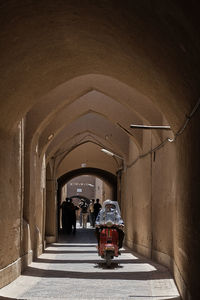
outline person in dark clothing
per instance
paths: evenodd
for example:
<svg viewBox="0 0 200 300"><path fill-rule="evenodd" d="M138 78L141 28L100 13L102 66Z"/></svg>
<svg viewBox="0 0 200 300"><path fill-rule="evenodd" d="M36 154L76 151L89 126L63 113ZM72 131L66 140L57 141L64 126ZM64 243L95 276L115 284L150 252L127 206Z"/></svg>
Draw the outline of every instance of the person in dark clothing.
<svg viewBox="0 0 200 300"><path fill-rule="evenodd" d="M71 197L70 199L71 213L71 221L73 229L73 234L77 233L76 232L76 210L80 209L79 208L73 204Z"/></svg>
<svg viewBox="0 0 200 300"><path fill-rule="evenodd" d="M102 206L101 205L99 202L100 201L97 197L95 204L94 202L94 223L96 219Z"/></svg>
<svg viewBox="0 0 200 300"><path fill-rule="evenodd" d="M62 228L64 233L70 234L72 230L72 210L70 202L70 198L66 198L64 202L63 202L61 206L62 210Z"/></svg>

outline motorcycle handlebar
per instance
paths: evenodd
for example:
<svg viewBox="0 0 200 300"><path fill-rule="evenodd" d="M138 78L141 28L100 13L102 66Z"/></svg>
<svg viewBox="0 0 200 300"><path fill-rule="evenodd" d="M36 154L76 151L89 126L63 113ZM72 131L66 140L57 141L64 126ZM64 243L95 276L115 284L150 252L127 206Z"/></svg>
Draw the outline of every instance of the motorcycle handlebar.
<svg viewBox="0 0 200 300"><path fill-rule="evenodd" d="M115 224L111 225L107 225L103 224L105 225L99 224L101 225L96 225L97 228L102 228L100 229L105 228L118 228L116 229L120 228L123 228L124 226L122 223L121 225Z"/></svg>

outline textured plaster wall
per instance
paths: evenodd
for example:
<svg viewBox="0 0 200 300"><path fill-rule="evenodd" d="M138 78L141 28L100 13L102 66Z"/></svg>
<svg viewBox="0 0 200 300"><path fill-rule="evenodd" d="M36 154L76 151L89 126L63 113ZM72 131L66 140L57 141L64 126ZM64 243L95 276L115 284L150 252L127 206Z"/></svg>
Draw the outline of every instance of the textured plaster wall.
<svg viewBox="0 0 200 300"><path fill-rule="evenodd" d="M123 208L122 211L125 211L126 235L126 240L128 245L135 250L136 250L145 255L150 256L151 234L151 164L150 157L147 157L142 160L139 160L133 167L127 168L125 176L125 196L122 197L122 204ZM129 152L129 162L132 162L139 154L138 150L132 141L130 141ZM145 142L145 146L151 146L151 142L149 132L148 133L148 138Z"/></svg>
<svg viewBox="0 0 200 300"><path fill-rule="evenodd" d="M20 126L16 130L15 135L11 137L9 136L1 138L0 157L0 170L1 192L1 211L5 212L2 214L0 220L1 224L0 228L1 238L1 245L0 249L1 253L0 258L0 262L1 268L12 262L18 258L20 253L20 233L21 211L21 158L20 147L21 149L20 140Z"/></svg>
<svg viewBox="0 0 200 300"><path fill-rule="evenodd" d="M173 246L176 229L176 225L177 193L176 186L177 172L176 149L176 145L173 143L167 143L164 147L152 155L152 174L151 179L152 183L152 227L153 237L152 246L155 250L166 254L173 258L174 244Z"/></svg>
<svg viewBox="0 0 200 300"><path fill-rule="evenodd" d="M32 248L34 252L34 256L36 257L42 253L42 249L43 247L42 243L44 234L44 224L43 220L44 216L45 198L44 200L45 194L45 189L46 185L45 176L45 171L46 166L44 164L43 157L41 158L38 157L37 152L35 155L35 164L32 169L31 179L30 198L29 197L30 204L29 219L31 231L31 236Z"/></svg>
<svg viewBox="0 0 200 300"><path fill-rule="evenodd" d="M200 240L199 231L200 227L199 218L199 214L200 206L199 202L200 186L199 181L200 175L198 150L200 146L200 142L198 136L198 131L200 116L198 111L182 135L178 137L175 143L168 143L154 154L148 156L139 160L124 174L124 178L123 195L125 199L122 203L122 210L126 225L126 243L135 250L144 255L152 258L169 267L174 276L181 293L184 299L198 299L199 295L199 285L197 277L200 262L199 258ZM138 154L136 147L130 141L129 154L130 160L133 160ZM153 136L149 136L149 142L146 135L146 148L157 145L157 141Z"/></svg>
<svg viewBox="0 0 200 300"><path fill-rule="evenodd" d="M178 137L175 143L169 143L156 153L155 161L152 161L152 181L153 209L152 213L153 249L153 257L167 265L174 271L175 278L185 300L188 298L188 290L190 292L192 299L198 299L199 295L199 284L197 278L199 262L200 264L199 255L200 240L199 231L200 227L199 218L199 211L200 207L199 202L200 187L199 182L200 175L199 160L199 153L200 141L198 135L198 131L200 116L198 111L182 135ZM163 254L158 256L157 251ZM173 260L168 260L170 256Z"/></svg>
<svg viewBox="0 0 200 300"><path fill-rule="evenodd" d="M29 228L30 232L30 238L29 242L34 256L38 256L42 251L42 241L44 234L44 229L45 205L45 198L46 178L45 180L46 167L44 159L44 156L40 157L38 153L37 139L30 142L30 141L27 137L28 133L28 129L26 126L25 135L25 140L24 163L24 197L25 199L23 209L23 215L26 222Z"/></svg>
<svg viewBox="0 0 200 300"><path fill-rule="evenodd" d="M175 145L170 144L156 152L156 155L150 154L145 157L138 160L132 167L128 168L125 177L125 199L122 203L122 210L126 226L126 244L141 254L154 259L168 266L173 272L174 239L175 241L176 223L176 180ZM150 131L144 134L144 150L149 150L157 143ZM130 142L129 152L130 161L133 161L139 154L136 147Z"/></svg>
<svg viewBox="0 0 200 300"><path fill-rule="evenodd" d="M199 198L200 192L200 158L199 154L200 144L199 134L200 118L200 109L198 111L190 123L187 129L181 137L177 141L176 147L177 151L177 173L176 190L177 188L176 197L177 204L176 219L176 235L174 241L174 250L175 260L187 286L192 294L192 299L198 299L200 294L199 287L199 272L200 258L199 254L200 244L200 224L199 220L200 204Z"/></svg>
<svg viewBox="0 0 200 300"><path fill-rule="evenodd" d="M55 182L53 178L53 174L52 173L49 165L47 165L46 174L46 197L45 206L44 208L46 213L45 214L45 236L52 236L56 239L57 232L56 231L57 228L56 223L56 214L57 210L56 208L57 204L56 197ZM65 196L66 198L66 193Z"/></svg>
<svg viewBox="0 0 200 300"><path fill-rule="evenodd" d="M0 199L0 210L1 214L0 221L0 269L2 269L10 264L14 262L20 257L21 251L20 247L23 227L22 227L22 217L21 213L22 205L22 175L21 171L22 161L21 129L21 125L20 124L16 129L12 136L1 136L0 139L1 146L0 149L0 184L1 188ZM14 273L13 276L17 276Z"/></svg>
<svg viewBox="0 0 200 300"><path fill-rule="evenodd" d="M112 187L105 182L103 182L103 186L102 190L103 192L102 199L103 201L109 199L113 200L114 199L114 195Z"/></svg>

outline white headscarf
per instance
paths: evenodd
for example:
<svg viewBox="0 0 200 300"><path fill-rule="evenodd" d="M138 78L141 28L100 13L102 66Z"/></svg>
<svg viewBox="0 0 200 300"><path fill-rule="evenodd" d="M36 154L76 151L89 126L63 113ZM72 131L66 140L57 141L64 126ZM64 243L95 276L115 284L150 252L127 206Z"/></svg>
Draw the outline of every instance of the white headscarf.
<svg viewBox="0 0 200 300"><path fill-rule="evenodd" d="M108 199L104 201L102 205L102 210L106 210L106 206L109 204L111 204L113 209L117 211L119 214L120 216L121 214L120 209L117 201L113 201L109 199Z"/></svg>
<svg viewBox="0 0 200 300"><path fill-rule="evenodd" d="M121 216L119 206L117 202L109 199L107 199L107 200L103 202L102 208L96 220L96 224L106 224L107 222L111 222L118 225L123 224L123 219L122 221ZM106 206L109 204L113 205L112 206L111 211L107 211L106 208Z"/></svg>

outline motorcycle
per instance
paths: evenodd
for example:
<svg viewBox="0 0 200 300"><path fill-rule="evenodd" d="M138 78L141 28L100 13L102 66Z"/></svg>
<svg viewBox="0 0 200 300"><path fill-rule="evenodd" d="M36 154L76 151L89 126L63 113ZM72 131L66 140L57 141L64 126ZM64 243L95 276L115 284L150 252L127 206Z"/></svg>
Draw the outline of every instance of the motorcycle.
<svg viewBox="0 0 200 300"><path fill-rule="evenodd" d="M123 229L124 225L122 220L118 203L115 201L107 200L103 202L102 208L98 215L95 223L96 227L96 233L98 241L98 255L105 259L107 266L111 266L111 261L114 257L118 257L120 254L118 249L122 247L123 237L124 236Z"/></svg>
<svg viewBox="0 0 200 300"><path fill-rule="evenodd" d="M98 250L98 255L102 257L101 258L105 259L107 267L108 266L110 266L113 258L119 256L119 235L118 230L119 226L111 222L107 222L106 224L100 226L99 231L100 229L100 234Z"/></svg>

